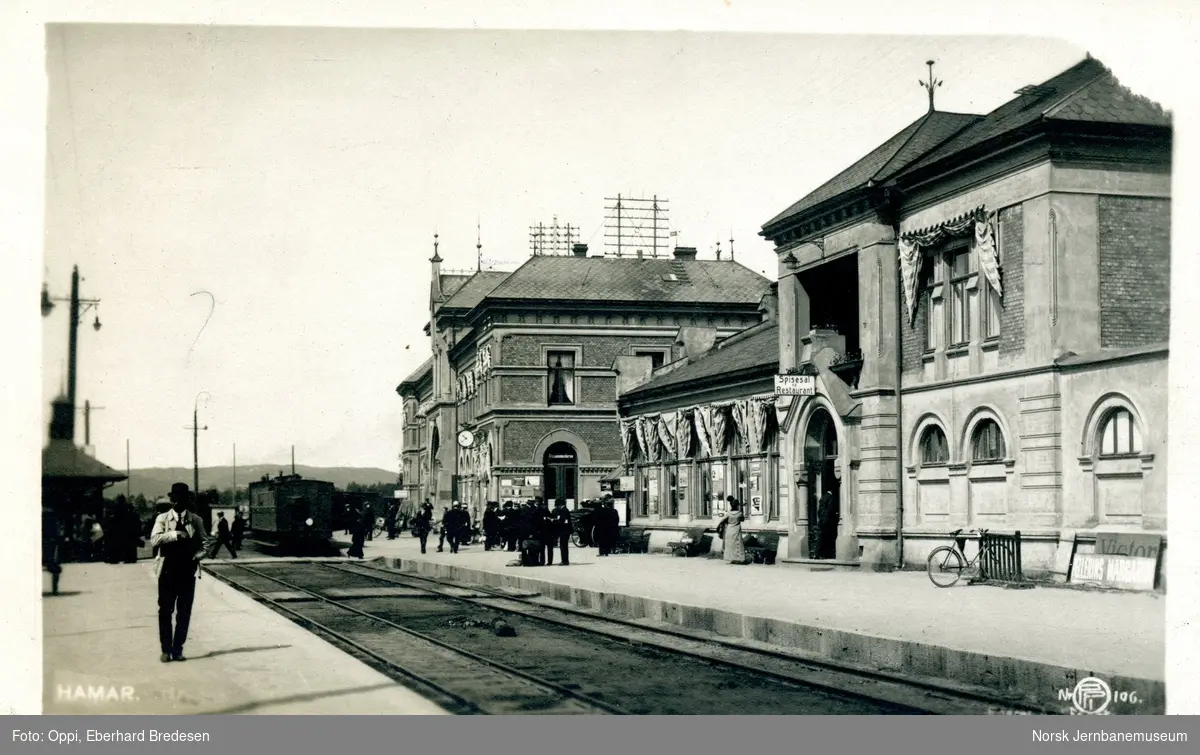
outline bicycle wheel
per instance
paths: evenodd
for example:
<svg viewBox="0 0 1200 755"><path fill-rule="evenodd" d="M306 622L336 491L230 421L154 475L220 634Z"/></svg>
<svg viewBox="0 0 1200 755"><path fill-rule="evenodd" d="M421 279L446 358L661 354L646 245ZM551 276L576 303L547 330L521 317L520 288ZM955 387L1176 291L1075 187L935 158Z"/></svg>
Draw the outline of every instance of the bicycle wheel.
<svg viewBox="0 0 1200 755"><path fill-rule="evenodd" d="M927 561L927 572L930 579L937 587L947 588L952 586L959 581L965 566L963 558L956 549L950 546L940 546L931 552Z"/></svg>

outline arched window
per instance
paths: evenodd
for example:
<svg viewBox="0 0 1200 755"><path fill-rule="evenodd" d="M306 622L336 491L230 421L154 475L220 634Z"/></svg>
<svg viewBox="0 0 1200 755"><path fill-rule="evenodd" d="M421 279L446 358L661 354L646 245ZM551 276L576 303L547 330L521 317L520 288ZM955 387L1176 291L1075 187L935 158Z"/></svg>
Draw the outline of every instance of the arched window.
<svg viewBox="0 0 1200 755"><path fill-rule="evenodd" d="M1140 432L1129 410L1124 408L1118 408L1111 411L1107 416L1102 426L1099 445L1100 451L1100 456L1116 456L1140 453L1142 448Z"/></svg>
<svg viewBox="0 0 1200 755"><path fill-rule="evenodd" d="M976 425L972 437L972 461L977 462L983 462L1002 461L1005 456L1005 448L1004 439L999 426L995 421L990 419L983 419Z"/></svg>
<svg viewBox="0 0 1200 755"><path fill-rule="evenodd" d="M947 439L941 428L935 425L930 425L923 433L920 440L921 463L925 465L940 464L948 463L949 457Z"/></svg>

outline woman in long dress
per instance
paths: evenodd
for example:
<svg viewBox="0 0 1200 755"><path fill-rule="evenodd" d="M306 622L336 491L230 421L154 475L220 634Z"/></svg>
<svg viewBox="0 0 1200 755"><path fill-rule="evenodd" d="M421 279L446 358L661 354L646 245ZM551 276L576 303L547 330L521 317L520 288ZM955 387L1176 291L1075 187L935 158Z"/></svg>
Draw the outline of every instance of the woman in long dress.
<svg viewBox="0 0 1200 755"><path fill-rule="evenodd" d="M747 560L745 548L742 538L742 523L744 519L741 510L741 504L731 495L727 500L729 504L729 512L723 520L724 529L722 535L724 560L728 563L740 565L746 564Z"/></svg>

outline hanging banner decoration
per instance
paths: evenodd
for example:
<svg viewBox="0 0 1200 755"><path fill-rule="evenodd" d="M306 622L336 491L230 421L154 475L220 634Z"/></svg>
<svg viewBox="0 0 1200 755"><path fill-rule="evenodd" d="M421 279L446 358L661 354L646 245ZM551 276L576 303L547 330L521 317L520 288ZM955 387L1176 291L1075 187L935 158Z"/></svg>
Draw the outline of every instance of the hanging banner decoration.
<svg viewBox="0 0 1200 755"><path fill-rule="evenodd" d="M640 456L645 460L649 460L649 453L645 435L644 418L638 417L632 420L635 436L639 450Z"/></svg>
<svg viewBox="0 0 1200 755"><path fill-rule="evenodd" d="M692 452L692 410L684 410L677 413L675 438L676 436L677 456L681 459L690 457Z"/></svg>
<svg viewBox="0 0 1200 755"><path fill-rule="evenodd" d="M649 417L637 417L637 435L645 460L651 462L659 462L660 448L657 429L657 416Z"/></svg>
<svg viewBox="0 0 1200 755"><path fill-rule="evenodd" d="M752 426L751 413L748 409L748 401L744 399L739 399L732 404L731 409L737 438L751 453L755 452L753 441L754 432Z"/></svg>
<svg viewBox="0 0 1200 755"><path fill-rule="evenodd" d="M988 282L998 295L1003 296L1001 284L994 229L993 218L976 221L975 234L975 247L977 254L980 268Z"/></svg>
<svg viewBox="0 0 1200 755"><path fill-rule="evenodd" d="M713 455L711 438L712 416L712 407L708 406L697 406L693 412L694 423L702 457L707 459Z"/></svg>
<svg viewBox="0 0 1200 755"><path fill-rule="evenodd" d="M714 455L719 455L724 452L726 447L727 425L727 414L730 404L723 404L721 405L714 405L712 408L710 437L712 442L712 448Z"/></svg>
<svg viewBox="0 0 1200 755"><path fill-rule="evenodd" d="M918 280L920 269L920 247L902 238L898 242L899 259L908 317L910 325L915 319L917 296Z"/></svg>
<svg viewBox="0 0 1200 755"><path fill-rule="evenodd" d="M619 421L619 431L622 448L622 455L623 465L628 466L633 460L631 447L635 441L633 435L632 420L627 420L623 419Z"/></svg>
<svg viewBox="0 0 1200 755"><path fill-rule="evenodd" d="M676 446L674 434L676 430L677 412L663 413L659 418L657 425L660 440L666 453L671 454L675 453Z"/></svg>
<svg viewBox="0 0 1200 755"><path fill-rule="evenodd" d="M945 239L971 233L975 223L981 219L986 219L986 210L983 205L959 216L933 226L902 234L898 240L897 246L910 325L915 319L921 262L921 248L937 244Z"/></svg>
<svg viewBox="0 0 1200 755"><path fill-rule="evenodd" d="M770 448L770 435L773 433L778 433L778 423L777 408L774 401L770 399L764 399L759 402L763 418L762 422L763 436L763 448Z"/></svg>

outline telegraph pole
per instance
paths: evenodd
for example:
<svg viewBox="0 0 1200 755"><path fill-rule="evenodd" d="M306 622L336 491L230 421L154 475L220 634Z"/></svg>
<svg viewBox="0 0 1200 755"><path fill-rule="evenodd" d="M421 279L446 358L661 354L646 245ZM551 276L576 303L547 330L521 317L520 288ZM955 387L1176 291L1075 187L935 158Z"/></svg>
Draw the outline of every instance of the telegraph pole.
<svg viewBox="0 0 1200 755"><path fill-rule="evenodd" d="M105 407L98 406L93 408L90 404L90 400L85 400L85 404L82 410L84 416L85 432L85 447L90 447L90 411L95 410L103 410Z"/></svg>

